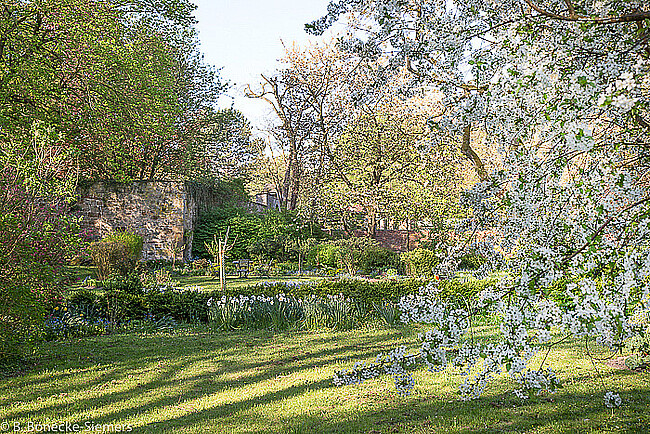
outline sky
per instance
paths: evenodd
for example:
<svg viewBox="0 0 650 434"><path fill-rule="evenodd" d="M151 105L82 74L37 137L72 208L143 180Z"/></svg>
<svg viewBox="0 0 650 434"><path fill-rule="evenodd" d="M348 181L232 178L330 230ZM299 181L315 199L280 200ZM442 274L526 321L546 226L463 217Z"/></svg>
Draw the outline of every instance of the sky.
<svg viewBox="0 0 650 434"><path fill-rule="evenodd" d="M277 60L283 57L284 50L281 40L289 47L294 41L303 46L321 39L304 33L304 24L312 21L324 15L329 0L195 0L197 7L195 14L201 47L206 62L221 69L220 76L231 82L232 88L219 101L219 107L233 107L241 111L247 116L255 130L263 129L271 115L270 106L265 102L245 97L243 91L247 83L258 84L262 73L272 73L278 65Z"/></svg>

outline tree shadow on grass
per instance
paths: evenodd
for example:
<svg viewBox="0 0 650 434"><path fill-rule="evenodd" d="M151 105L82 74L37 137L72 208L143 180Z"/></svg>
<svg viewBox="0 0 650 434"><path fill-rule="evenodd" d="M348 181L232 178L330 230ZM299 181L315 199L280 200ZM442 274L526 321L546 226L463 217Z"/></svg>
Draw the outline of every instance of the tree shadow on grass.
<svg viewBox="0 0 650 434"><path fill-rule="evenodd" d="M346 361L352 358L367 358L388 347L382 340L382 335L371 341L356 345L334 345L342 340L338 337L327 338L319 345L330 347L304 352L295 357L293 348L285 350L282 357L264 358L258 361L243 363L237 357L237 352L228 358L219 357L221 353L205 351L201 345L184 349L184 353L177 358L167 357L164 364L160 365L160 347L155 345L149 350L158 352L147 356L110 365L103 365L92 368L80 366L78 370L65 373L55 372L50 381L56 380L57 387L47 382L48 377L35 380L24 379L24 387L32 392L22 400L31 401L42 399L44 394L48 397L55 397L60 394L69 395L69 399L59 397L58 402L43 405L37 410L8 410L1 416L6 419L38 420L52 414L69 414L76 409L100 408L121 403L125 410L110 413L97 421L106 421L152 410L159 407L185 404L186 393L162 393L162 398L153 400L142 406L134 406L129 403L150 392L194 389L213 393L266 381L284 374L299 374L319 366ZM150 373L156 371L152 378L147 381L140 381L128 390L100 392L102 388L109 389L113 383L123 381L129 377ZM186 368L206 363L214 367L213 371L178 377ZM236 372L254 372L231 380L216 379ZM74 382L75 378L84 373L94 373L94 379ZM73 399L75 395L91 394L95 395L85 399ZM278 396L289 392L276 392ZM243 334L240 338L249 338Z"/></svg>
<svg viewBox="0 0 650 434"><path fill-rule="evenodd" d="M375 402L362 402L363 389L352 386L334 390L330 378L312 380L307 372L319 367L370 358L393 345L386 342L386 334L364 337L354 343L349 343L350 335L339 334L318 338L305 334L298 335L299 344L285 345L292 337L280 337L276 342L263 335L240 334L208 336L178 344L177 340L184 337L163 337L161 341L124 337L116 341L138 347L131 350L117 348L107 349L108 355L116 351L128 351L128 358L117 363L101 365L105 375L74 384L75 373L53 372L57 387L40 377L32 382L28 375L21 383L14 379L14 386L29 390L28 399L67 393L72 396L104 387L109 390L96 396L62 402L56 399L34 411L15 409L0 418L7 420L36 420L61 415L62 419L69 420L96 409L106 410L92 421L99 424L124 423L129 420L139 420L135 432L269 432L274 433L297 432L487 432L650 432L647 404L650 400L650 381L646 386L625 387L620 391L626 405L612 413L602 405L603 390L594 376L581 372L570 378L572 384L595 384L593 393L581 393L565 388L557 393L523 403L509 394L486 395L478 401L464 402L454 397L427 394L431 388L419 390L413 397L401 398L390 392L384 397L373 394ZM308 397L331 388L328 397L345 396L343 400L319 408L297 407L290 416L277 409L291 401L310 402ZM602 374L603 381L612 385L627 379L649 377L629 371L610 371ZM110 390L113 381L128 381L128 377L147 374L151 377L119 391ZM295 384L273 383L281 375L291 375ZM94 369L80 362L77 373L86 373ZM192 373L192 366L207 364L210 369ZM259 390L249 390L263 383ZM91 345L83 351L93 351ZM67 379L67 384L57 384ZM266 345L264 351L257 348Z"/></svg>
<svg viewBox="0 0 650 434"><path fill-rule="evenodd" d="M650 428L650 420L641 403L650 400L650 390L643 388L628 390L622 397L636 396L637 403L633 409L624 408L611 411L603 407L601 398L592 394L561 393L523 403L508 393L482 398L476 401L449 400L435 396L411 399L397 398L387 405L385 400L379 405L365 410L355 409L344 415L324 412L316 415L310 413L289 417L276 414L265 417L255 416L255 428L245 429L254 421L246 419L245 412L255 407L289 399L309 391L331 387L326 380L309 385L300 385L261 396L153 422L144 427L146 432L220 432L317 433L355 433L359 432L380 433L405 432L471 432L490 433L513 432L593 432L648 433ZM234 421L232 415L243 415ZM104 423L112 421L108 417Z"/></svg>
<svg viewBox="0 0 650 434"><path fill-rule="evenodd" d="M362 413L349 420L333 420L310 416L282 420L282 426L268 432L321 432L325 433L344 432L357 432L364 429L370 432L473 432L490 433L513 432L611 432L648 433L650 428L650 420L639 407L633 414L624 408L615 410L616 414L603 406L601 397L590 394L559 393L546 400L538 400L522 404L508 395L480 398L480 402L448 401L436 398L420 402L387 406L381 410ZM650 397L650 392L646 389L636 389L626 394L634 393L647 401ZM269 421L269 426L277 426L277 422ZM557 402L564 403L558 408ZM635 416L644 415L644 419Z"/></svg>

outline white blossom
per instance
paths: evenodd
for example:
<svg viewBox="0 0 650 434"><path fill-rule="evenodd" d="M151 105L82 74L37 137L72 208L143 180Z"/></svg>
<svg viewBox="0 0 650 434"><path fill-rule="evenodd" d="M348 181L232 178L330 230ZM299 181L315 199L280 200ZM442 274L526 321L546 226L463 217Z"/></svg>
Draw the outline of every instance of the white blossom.
<svg viewBox="0 0 650 434"><path fill-rule="evenodd" d="M604 399L604 405L609 408L617 408L621 406L622 404L622 400L619 395L619 394L609 391L605 394Z"/></svg>
<svg viewBox="0 0 650 434"><path fill-rule="evenodd" d="M349 0L330 4L329 16L314 24L314 32L331 24L344 12L372 24L373 31L355 40L358 54L384 52L387 68L401 74L407 66L422 86L435 86L443 95L444 108L436 122L446 136L460 140L465 126L485 132L487 145L504 151L503 167L467 193L466 202L473 214L466 226L475 229L487 225L495 234L495 246L501 254L491 256L503 272L501 280L478 297L476 308L488 310L499 319L499 341L491 344L473 343L466 338L471 329L470 310L441 299L435 287L399 301L405 323L424 323L431 328L422 335L417 359L433 372L454 365L466 375L460 390L464 398L477 398L493 378L504 371L520 384L515 393L524 398L557 385L555 374L544 368L529 370L530 359L557 334L593 339L614 350L639 331L632 318L647 314L650 291L650 194L647 175L650 171L650 65L647 53L649 43L634 22L602 23L591 18L621 16L649 10L647 2L614 0L582 1L580 14L592 17L583 21L542 16L520 0L470 0L451 4L444 0L411 3L391 0ZM534 2L543 10L564 14L564 3L547 0ZM618 395L609 392L605 404L621 405ZM417 27L417 33L404 30Z"/></svg>

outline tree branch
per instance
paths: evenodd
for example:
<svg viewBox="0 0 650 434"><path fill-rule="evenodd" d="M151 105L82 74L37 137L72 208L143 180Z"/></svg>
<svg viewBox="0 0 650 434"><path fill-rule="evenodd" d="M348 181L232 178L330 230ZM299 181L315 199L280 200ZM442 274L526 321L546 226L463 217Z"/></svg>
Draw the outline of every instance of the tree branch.
<svg viewBox="0 0 650 434"><path fill-rule="evenodd" d="M586 22L592 22L598 24L609 24L629 22L641 22L646 19L650 19L650 11L646 11L640 10L622 15L617 16L594 17L586 15L580 15L576 14L569 0L565 0L565 2L569 7L569 16L562 15L543 9L537 5L531 0L524 0L530 7L541 15L550 18L563 21Z"/></svg>
<svg viewBox="0 0 650 434"><path fill-rule="evenodd" d="M480 157L476 153L470 146L471 130L471 125L468 124L464 129L463 135L463 139L461 147L461 151L467 158L471 160L474 165L478 175L481 181L485 181L489 179L489 176Z"/></svg>
<svg viewBox="0 0 650 434"><path fill-rule="evenodd" d="M566 264L577 255L591 245L596 239L613 220L625 212L646 202L650 201L650 196L649 196L633 203L622 209L617 213L606 220L601 226L596 229L590 239L583 245L563 260L561 264Z"/></svg>

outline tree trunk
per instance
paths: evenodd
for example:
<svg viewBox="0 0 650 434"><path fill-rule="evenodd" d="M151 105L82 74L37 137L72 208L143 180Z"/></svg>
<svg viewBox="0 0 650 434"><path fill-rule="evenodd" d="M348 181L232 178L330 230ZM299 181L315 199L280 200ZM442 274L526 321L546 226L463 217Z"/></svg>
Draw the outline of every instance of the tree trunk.
<svg viewBox="0 0 650 434"><path fill-rule="evenodd" d="M225 266L224 262L225 258L225 246L220 239L219 244L219 267L220 283L220 287L222 291L225 291L226 287L225 276Z"/></svg>
<svg viewBox="0 0 650 434"><path fill-rule="evenodd" d="M369 237L373 239L377 238L376 237L377 221L377 213L375 209L371 209L369 212L369 220L368 227Z"/></svg>

